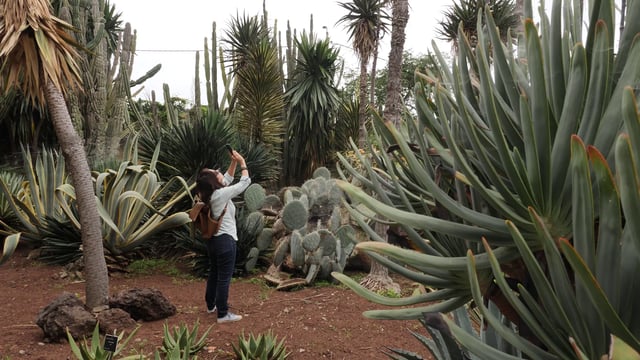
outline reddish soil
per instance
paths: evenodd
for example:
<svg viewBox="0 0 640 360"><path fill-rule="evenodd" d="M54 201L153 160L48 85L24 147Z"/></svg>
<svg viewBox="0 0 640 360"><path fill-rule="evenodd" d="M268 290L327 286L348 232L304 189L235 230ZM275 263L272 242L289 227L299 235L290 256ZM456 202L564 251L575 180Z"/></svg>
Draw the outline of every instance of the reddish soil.
<svg viewBox="0 0 640 360"><path fill-rule="evenodd" d="M110 278L110 293L133 288L156 288L177 307L177 314L167 319L153 322L144 322L122 355L143 354L153 357L153 352L162 345L163 327L166 320L171 328L186 324L191 329L198 319L200 324L199 335L211 324L206 347L197 354L199 359L234 359L232 344L237 344L241 335L260 334L272 330L279 340L283 338L290 353L289 359L389 359L382 351L387 347L409 350L419 353L428 359L427 350L410 334L409 329L427 334L418 321L372 320L363 317L362 312L368 309L379 309L384 307L365 300L343 286L334 285L309 287L294 291L278 291L264 283L260 274L250 278L235 279L231 286L230 303L233 311L245 317L237 323L217 324L214 315L206 314L203 298L205 279L161 274L143 275L112 274ZM56 344L44 343L42 330L34 323L38 312L65 291L74 293L84 299L85 284L61 278L62 267L43 265L28 259L24 253L16 253L8 262L0 266L0 355L0 359L75 359L67 342Z"/></svg>

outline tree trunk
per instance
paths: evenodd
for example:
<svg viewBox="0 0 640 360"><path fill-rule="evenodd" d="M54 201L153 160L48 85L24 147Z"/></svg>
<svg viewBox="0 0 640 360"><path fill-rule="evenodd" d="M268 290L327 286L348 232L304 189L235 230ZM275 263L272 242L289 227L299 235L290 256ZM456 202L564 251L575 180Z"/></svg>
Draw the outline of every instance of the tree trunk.
<svg viewBox="0 0 640 360"><path fill-rule="evenodd" d="M385 122L390 122L397 127L400 122L402 105L403 106L401 94L402 58L404 50L405 36L405 31L409 17L408 6L408 0L393 0L391 46L389 55L387 92L385 101L384 116Z"/></svg>
<svg viewBox="0 0 640 360"><path fill-rule="evenodd" d="M359 86L360 90L359 97L359 133L358 146L360 149L364 149L366 144L366 125L368 110L367 83L367 59L360 59L360 81Z"/></svg>
<svg viewBox="0 0 640 360"><path fill-rule="evenodd" d="M399 126L401 109L403 105L401 93L402 57L404 49L405 35L405 30L408 20L408 0L393 0L391 49L389 55L387 89L384 112L384 117L385 123L392 123L395 127ZM360 283L371 291L389 290L400 294L399 286L389 277L387 268L373 261L369 275ZM387 232L388 226L378 222L375 226L376 233L387 242Z"/></svg>
<svg viewBox="0 0 640 360"><path fill-rule="evenodd" d="M393 281L389 275L388 268L382 265L376 261L372 260L369 274L360 282L360 285L374 292L392 292L398 295L401 294L401 289L399 285ZM378 222L375 225L376 233L387 242L387 233L388 225Z"/></svg>
<svg viewBox="0 0 640 360"><path fill-rule="evenodd" d="M98 309L102 307L108 307L108 273L104 253L100 219L91 174L86 155L81 139L74 128L63 95L51 81L47 81L45 93L52 122L75 188L78 211L80 218L82 242L86 283L86 306L90 309Z"/></svg>

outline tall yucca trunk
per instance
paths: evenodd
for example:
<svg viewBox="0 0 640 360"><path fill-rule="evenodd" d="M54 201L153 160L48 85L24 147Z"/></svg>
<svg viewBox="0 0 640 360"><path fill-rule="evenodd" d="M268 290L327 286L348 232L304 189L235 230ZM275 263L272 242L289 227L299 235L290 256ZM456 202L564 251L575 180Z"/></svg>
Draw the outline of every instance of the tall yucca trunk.
<svg viewBox="0 0 640 360"><path fill-rule="evenodd" d="M90 169L81 139L74 128L62 94L59 90L50 80L46 84L45 94L54 128L59 142L75 188L78 210L80 217L86 284L86 305L89 309L93 309L108 305L108 288L109 284L108 275L104 254L100 221Z"/></svg>

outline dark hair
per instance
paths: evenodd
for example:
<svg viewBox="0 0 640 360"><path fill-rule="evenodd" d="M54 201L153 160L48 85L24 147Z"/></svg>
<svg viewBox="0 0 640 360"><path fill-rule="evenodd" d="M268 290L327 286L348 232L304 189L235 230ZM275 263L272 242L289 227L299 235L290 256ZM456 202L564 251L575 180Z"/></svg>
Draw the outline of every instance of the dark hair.
<svg viewBox="0 0 640 360"><path fill-rule="evenodd" d="M209 203L212 193L216 190L225 186L222 183L221 184L216 176L220 173L216 170L205 168L200 171L200 172L196 181L196 185L194 191L198 195L201 200L207 204Z"/></svg>

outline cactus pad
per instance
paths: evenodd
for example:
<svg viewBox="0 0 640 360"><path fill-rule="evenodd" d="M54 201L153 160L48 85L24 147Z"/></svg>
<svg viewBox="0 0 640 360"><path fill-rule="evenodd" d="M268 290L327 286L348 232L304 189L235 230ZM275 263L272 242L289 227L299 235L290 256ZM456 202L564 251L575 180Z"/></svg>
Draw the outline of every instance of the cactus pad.
<svg viewBox="0 0 640 360"><path fill-rule="evenodd" d="M328 256L332 255L336 253L336 248L337 244L336 239L333 233L325 229L318 230L320 237L320 246L323 250L323 255Z"/></svg>
<svg viewBox="0 0 640 360"><path fill-rule="evenodd" d="M245 270L248 272L252 271L255 267L257 263L259 257L259 253L260 251L258 248L254 247L252 248L251 248L247 256L245 266Z"/></svg>
<svg viewBox="0 0 640 360"><path fill-rule="evenodd" d="M315 265L319 265L323 257L323 250L322 248L318 248L307 256L306 263L310 265L315 264Z"/></svg>
<svg viewBox="0 0 640 360"><path fill-rule="evenodd" d="M331 178L331 173L329 169L325 167L318 167L320 168L315 169L312 175L313 178L323 177L323 178L327 179Z"/></svg>
<svg viewBox="0 0 640 360"><path fill-rule="evenodd" d="M286 227L291 230L299 229L306 226L308 215L307 209L302 201L298 200L293 200L288 203L284 206L282 213L282 219Z"/></svg>
<svg viewBox="0 0 640 360"><path fill-rule="evenodd" d="M305 252L302 243L303 237L298 230L294 230L291 235L290 242L290 247L291 259L294 265L300 267L304 265L305 259Z"/></svg>
<svg viewBox="0 0 640 360"><path fill-rule="evenodd" d="M339 207L334 207L328 225L330 230L335 233L340 227L342 223L342 216L341 211Z"/></svg>
<svg viewBox="0 0 640 360"><path fill-rule="evenodd" d="M276 248L275 253L274 251L273 265L277 267L281 266L283 262L285 257L289 251L290 247L290 237L286 237L281 240Z"/></svg>
<svg viewBox="0 0 640 360"><path fill-rule="evenodd" d="M258 236L256 245L258 249L262 251L266 250L272 245L273 235L273 230L270 228L264 228Z"/></svg>
<svg viewBox="0 0 640 360"><path fill-rule="evenodd" d="M251 212L261 209L264 203L266 196L266 192L264 188L260 184L254 183L247 188L244 193L244 198L247 209Z"/></svg>
<svg viewBox="0 0 640 360"><path fill-rule="evenodd" d="M320 243L321 239L321 238L320 234L316 231L314 231L304 236L302 244L304 249L309 252L315 251L318 247Z"/></svg>
<svg viewBox="0 0 640 360"><path fill-rule="evenodd" d="M265 197L263 207L267 207L276 210L280 210L283 206L282 202L278 196L274 194L270 194Z"/></svg>
<svg viewBox="0 0 640 360"><path fill-rule="evenodd" d="M264 215L258 211L254 211L247 216L246 223L246 229L247 233L256 236L261 233L264 227Z"/></svg>

